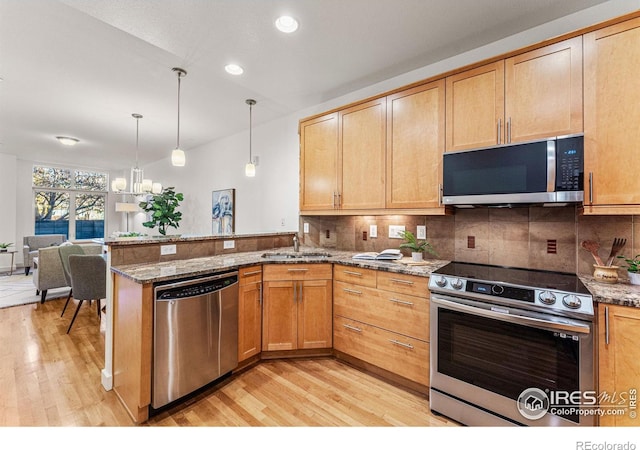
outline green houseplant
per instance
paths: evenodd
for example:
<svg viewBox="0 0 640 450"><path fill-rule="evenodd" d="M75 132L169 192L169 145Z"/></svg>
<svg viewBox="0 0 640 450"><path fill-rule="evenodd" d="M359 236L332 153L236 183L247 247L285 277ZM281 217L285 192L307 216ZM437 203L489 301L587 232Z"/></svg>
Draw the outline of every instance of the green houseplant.
<svg viewBox="0 0 640 450"><path fill-rule="evenodd" d="M175 210L184 199L183 193L176 193L173 187L168 187L163 189L161 193L152 195L147 201L140 202L139 205L146 213L150 214L148 221L143 223L143 226L150 228L158 227L160 234L165 236L168 227L178 228L180 220L182 219L182 213Z"/></svg>
<svg viewBox="0 0 640 450"><path fill-rule="evenodd" d="M426 251L434 255L434 256L438 256L436 252L428 241L424 240L419 241L411 231L404 230L400 232L399 231L398 235L406 241L404 243L400 244L399 248L409 248L412 252L412 258L414 261L418 261L422 260L423 254Z"/></svg>
<svg viewBox="0 0 640 450"><path fill-rule="evenodd" d="M623 259L627 265L627 272L629 276L630 283L636 285L640 285L640 253L632 258L629 258L623 255L616 256L618 258Z"/></svg>
<svg viewBox="0 0 640 450"><path fill-rule="evenodd" d="M7 252L8 247L12 246L14 244L12 243L0 243L0 252Z"/></svg>

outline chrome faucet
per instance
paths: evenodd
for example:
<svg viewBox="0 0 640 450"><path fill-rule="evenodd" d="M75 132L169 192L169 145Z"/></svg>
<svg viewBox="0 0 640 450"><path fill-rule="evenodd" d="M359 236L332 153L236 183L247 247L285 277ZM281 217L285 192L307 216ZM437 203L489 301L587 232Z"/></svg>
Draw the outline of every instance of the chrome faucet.
<svg viewBox="0 0 640 450"><path fill-rule="evenodd" d="M293 244L294 252L298 252L299 250L299 241L297 235L294 235L293 238Z"/></svg>

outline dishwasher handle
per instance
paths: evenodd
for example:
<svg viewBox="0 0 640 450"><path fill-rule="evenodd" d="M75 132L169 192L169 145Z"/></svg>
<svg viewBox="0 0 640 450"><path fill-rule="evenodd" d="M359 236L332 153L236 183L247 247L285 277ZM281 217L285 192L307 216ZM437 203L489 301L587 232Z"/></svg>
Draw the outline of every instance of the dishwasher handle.
<svg viewBox="0 0 640 450"><path fill-rule="evenodd" d="M210 277L181 281L165 285L155 287L155 295L156 301L166 301L186 299L210 294L227 288L238 283L238 272L227 273Z"/></svg>

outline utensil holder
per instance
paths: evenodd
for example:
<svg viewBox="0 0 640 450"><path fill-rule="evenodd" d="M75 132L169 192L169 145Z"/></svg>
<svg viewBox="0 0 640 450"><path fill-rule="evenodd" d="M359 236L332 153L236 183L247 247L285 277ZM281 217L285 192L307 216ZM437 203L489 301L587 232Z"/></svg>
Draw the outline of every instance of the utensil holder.
<svg viewBox="0 0 640 450"><path fill-rule="evenodd" d="M617 283L619 278L617 269L618 270L619 266L601 266L594 263L594 271L593 275L595 280L601 282L606 283L613 284Z"/></svg>

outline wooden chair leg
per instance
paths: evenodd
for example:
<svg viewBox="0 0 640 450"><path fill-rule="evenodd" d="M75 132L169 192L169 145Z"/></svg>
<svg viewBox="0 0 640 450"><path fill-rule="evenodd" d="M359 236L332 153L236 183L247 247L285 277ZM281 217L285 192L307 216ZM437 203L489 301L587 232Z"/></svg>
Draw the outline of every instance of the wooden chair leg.
<svg viewBox="0 0 640 450"><path fill-rule="evenodd" d="M74 322L81 306L84 300L80 300L69 326L67 332L68 335Z"/></svg>
<svg viewBox="0 0 640 450"><path fill-rule="evenodd" d="M61 317L63 316L68 305L72 296L72 290L70 290L66 301L62 311Z"/></svg>
<svg viewBox="0 0 640 450"><path fill-rule="evenodd" d="M98 322L99 320L100 322L101 316L100 300L98 298L96 301L97 311Z"/></svg>
<svg viewBox="0 0 640 450"><path fill-rule="evenodd" d="M46 293L47 295L47 290L42 290L41 295L41 304L44 304L45 303Z"/></svg>

